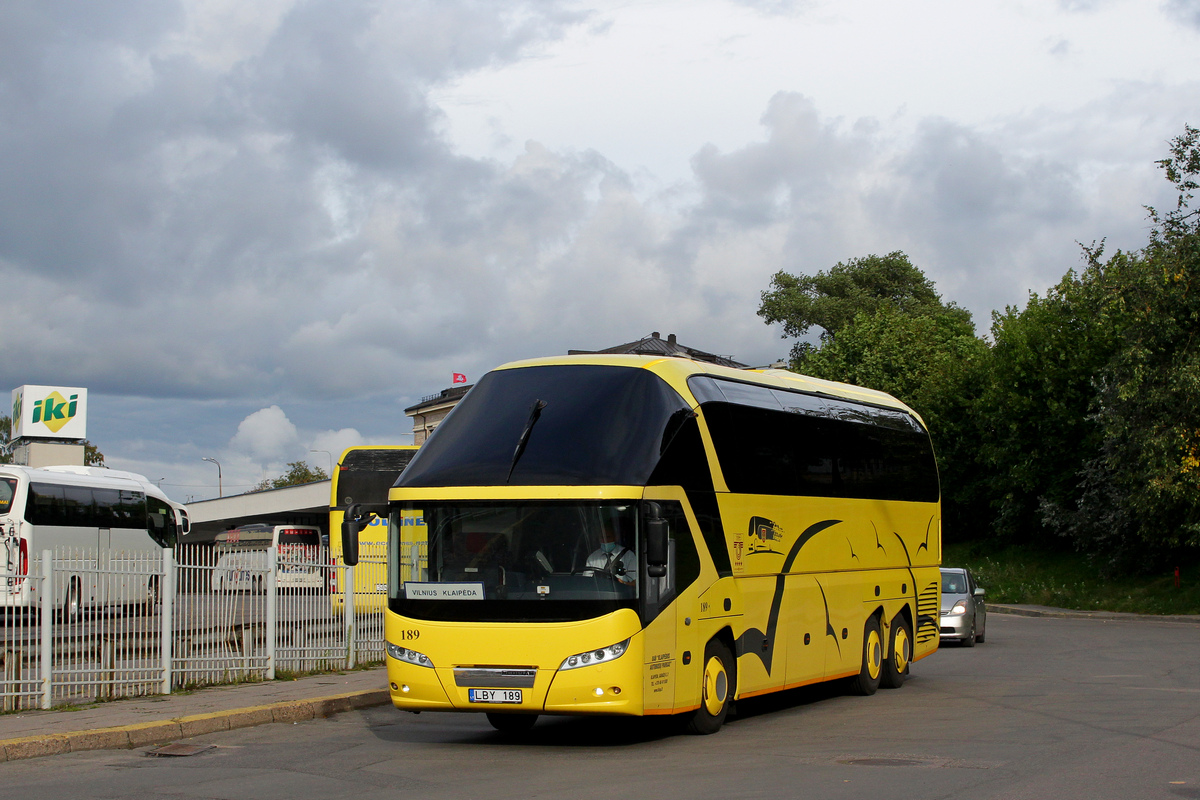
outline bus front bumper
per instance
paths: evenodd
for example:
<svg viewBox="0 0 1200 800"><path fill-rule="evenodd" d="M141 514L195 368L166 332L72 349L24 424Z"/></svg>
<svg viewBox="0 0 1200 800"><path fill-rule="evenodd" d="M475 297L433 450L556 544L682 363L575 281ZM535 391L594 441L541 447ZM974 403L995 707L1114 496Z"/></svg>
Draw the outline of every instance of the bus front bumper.
<svg viewBox="0 0 1200 800"><path fill-rule="evenodd" d="M585 646L565 644L544 631L508 629L501 645L468 647L454 654L427 655L389 644L387 662L391 700L398 709L413 711L436 710L501 713L642 715L644 676L642 634L625 626L625 633L614 633L612 623L598 625L590 635L573 625L572 635L560 638L604 643L601 650L628 637L628 644L619 656L563 669L565 659L586 651ZM461 641L486 639L461 630ZM421 644L434 637L428 632L421 639ZM429 667L420 663L420 656L426 656ZM431 647L430 654L441 648Z"/></svg>

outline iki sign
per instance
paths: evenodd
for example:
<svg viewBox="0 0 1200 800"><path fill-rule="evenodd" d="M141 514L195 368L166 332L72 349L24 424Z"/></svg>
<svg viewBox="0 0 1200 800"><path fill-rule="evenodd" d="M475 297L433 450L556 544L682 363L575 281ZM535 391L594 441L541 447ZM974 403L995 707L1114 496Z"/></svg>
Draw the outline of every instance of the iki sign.
<svg viewBox="0 0 1200 800"><path fill-rule="evenodd" d="M12 422L11 439L23 438L86 439L86 408L87 390L83 388L24 385L12 391Z"/></svg>

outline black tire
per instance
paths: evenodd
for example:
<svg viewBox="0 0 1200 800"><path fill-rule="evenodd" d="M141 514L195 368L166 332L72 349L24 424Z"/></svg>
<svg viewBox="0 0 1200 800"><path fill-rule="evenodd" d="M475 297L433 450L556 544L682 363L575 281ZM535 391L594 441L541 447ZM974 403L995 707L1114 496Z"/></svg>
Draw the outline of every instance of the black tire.
<svg viewBox="0 0 1200 800"><path fill-rule="evenodd" d="M985 642L985 632L979 632L976 637L976 642L981 644Z"/></svg>
<svg viewBox="0 0 1200 800"><path fill-rule="evenodd" d="M873 695L879 687L883 671L883 648L882 637L879 622L876 617L872 617L867 620L864 631L862 655L862 659L859 674L851 679L851 689L854 693L865 696Z"/></svg>
<svg viewBox="0 0 1200 800"><path fill-rule="evenodd" d="M971 628L968 635L962 640L962 646L967 647L974 647L976 642L976 629L975 620L973 617Z"/></svg>
<svg viewBox="0 0 1200 800"><path fill-rule="evenodd" d="M702 668L702 687L700 707L688 718L687 733L705 735L716 733L722 726L728 714L736 688L736 662L728 647L721 640L713 638L706 646Z"/></svg>
<svg viewBox="0 0 1200 800"><path fill-rule="evenodd" d="M912 633L907 619L902 615L898 615L892 622L889 637L888 656L884 659L880 683L883 688L901 688L908 675L912 657Z"/></svg>
<svg viewBox="0 0 1200 800"><path fill-rule="evenodd" d="M61 610L61 619L65 622L72 623L78 621L82 615L82 596L81 587L77 580L72 579L69 583L68 587Z"/></svg>
<svg viewBox="0 0 1200 800"><path fill-rule="evenodd" d="M154 613L161 602L161 589L158 576L151 576L148 582L147 593L147 597L145 605L145 611L147 615Z"/></svg>
<svg viewBox="0 0 1200 800"><path fill-rule="evenodd" d="M531 729L538 718L538 714L514 714L492 713L488 712L486 716L490 724L498 731L505 733L522 733Z"/></svg>

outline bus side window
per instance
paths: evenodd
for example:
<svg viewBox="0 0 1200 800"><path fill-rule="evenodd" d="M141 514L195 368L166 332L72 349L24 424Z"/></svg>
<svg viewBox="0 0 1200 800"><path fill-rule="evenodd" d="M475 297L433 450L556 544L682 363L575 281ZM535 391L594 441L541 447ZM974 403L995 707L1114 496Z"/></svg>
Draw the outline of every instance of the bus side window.
<svg viewBox="0 0 1200 800"><path fill-rule="evenodd" d="M62 486L49 484L31 483L29 487L25 513L26 520L34 525L58 526L66 524L66 516L64 495Z"/></svg>

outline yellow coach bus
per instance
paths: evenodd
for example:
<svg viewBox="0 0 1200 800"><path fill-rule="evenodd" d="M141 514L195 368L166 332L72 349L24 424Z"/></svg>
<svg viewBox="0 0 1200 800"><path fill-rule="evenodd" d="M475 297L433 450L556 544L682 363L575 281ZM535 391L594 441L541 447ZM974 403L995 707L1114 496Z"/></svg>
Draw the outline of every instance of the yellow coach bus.
<svg viewBox="0 0 1200 800"><path fill-rule="evenodd" d="M342 557L342 542L335 532L340 531L346 510L352 504L379 504L387 502L388 492L417 450L414 445L358 446L347 448L341 455L331 477L330 524L330 555L336 564ZM360 535L359 565L355 572L355 608L363 610L379 610L385 606L387 584L385 562L387 535L387 518L377 516L370 519ZM344 605L344 597L334 576L330 594L335 611Z"/></svg>
<svg viewBox="0 0 1200 800"><path fill-rule="evenodd" d="M774 370L742 371L668 357L572 356L510 363L482 378L426 442L390 492L386 632L391 699L400 710L483 711L498 730L525 730L541 714L678 715L697 734L719 730L734 700L842 678L861 695L902 685L912 663L938 648L940 509L938 475L928 434L919 416L888 394ZM350 560L358 527L383 508L351 508L342 532Z"/></svg>

